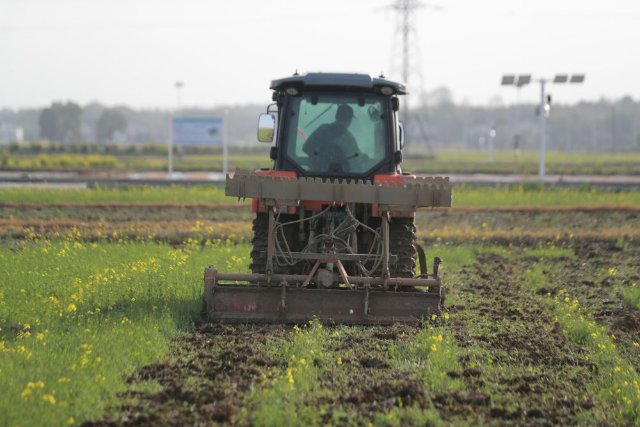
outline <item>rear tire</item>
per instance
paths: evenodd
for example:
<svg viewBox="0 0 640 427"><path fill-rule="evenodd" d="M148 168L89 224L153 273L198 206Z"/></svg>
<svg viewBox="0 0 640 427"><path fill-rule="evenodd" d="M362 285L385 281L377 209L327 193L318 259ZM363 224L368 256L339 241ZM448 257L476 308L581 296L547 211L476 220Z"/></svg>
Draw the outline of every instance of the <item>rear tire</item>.
<svg viewBox="0 0 640 427"><path fill-rule="evenodd" d="M414 222L414 218L401 218L397 217L390 220L389 225L389 246L390 254L396 256L396 261L391 263L389 267L390 271L391 277L415 278L416 256L416 228Z"/></svg>
<svg viewBox="0 0 640 427"><path fill-rule="evenodd" d="M268 241L268 214L258 212L254 218L252 227L253 233L250 269L252 273L265 273L266 269L266 256Z"/></svg>
<svg viewBox="0 0 640 427"><path fill-rule="evenodd" d="M253 233L250 269L253 274L266 274L267 254L269 217L268 213L258 212L253 221ZM295 236L296 226L284 227L284 233L291 251L296 251ZM296 266L278 266L274 258L273 269L275 274L293 274ZM296 219L296 215L284 214L280 214L280 223L288 222Z"/></svg>

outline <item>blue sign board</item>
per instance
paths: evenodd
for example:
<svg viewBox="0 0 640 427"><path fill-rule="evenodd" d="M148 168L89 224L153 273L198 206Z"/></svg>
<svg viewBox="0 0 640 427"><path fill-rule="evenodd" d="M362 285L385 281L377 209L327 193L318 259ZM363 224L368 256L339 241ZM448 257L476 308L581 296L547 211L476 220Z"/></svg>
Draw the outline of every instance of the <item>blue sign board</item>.
<svg viewBox="0 0 640 427"><path fill-rule="evenodd" d="M172 125L173 133L173 145L223 145L223 122L221 118L173 118Z"/></svg>

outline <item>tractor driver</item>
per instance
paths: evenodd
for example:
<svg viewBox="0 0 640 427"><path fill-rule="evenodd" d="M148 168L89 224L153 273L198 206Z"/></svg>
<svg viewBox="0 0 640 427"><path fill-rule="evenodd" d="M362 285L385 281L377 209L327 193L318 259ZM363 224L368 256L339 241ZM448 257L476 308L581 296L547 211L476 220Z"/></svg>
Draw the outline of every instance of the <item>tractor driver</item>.
<svg viewBox="0 0 640 427"><path fill-rule="evenodd" d="M340 104L337 109L334 122L329 124L324 124L318 127L309 137L303 146L303 151L310 157L315 169L322 169L329 168L334 172L341 172L345 167L348 168L348 161L359 156L359 151L357 143L354 137L348 129L354 117L353 109L348 104Z"/></svg>

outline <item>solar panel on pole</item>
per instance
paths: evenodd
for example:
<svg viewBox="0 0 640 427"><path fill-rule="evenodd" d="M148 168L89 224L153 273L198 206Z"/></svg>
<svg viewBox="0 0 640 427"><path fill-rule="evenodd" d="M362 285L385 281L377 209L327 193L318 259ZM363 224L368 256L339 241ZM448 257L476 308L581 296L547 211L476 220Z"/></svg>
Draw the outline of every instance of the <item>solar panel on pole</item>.
<svg viewBox="0 0 640 427"><path fill-rule="evenodd" d="M501 85L514 85L515 83L515 75L504 75L502 76Z"/></svg>
<svg viewBox="0 0 640 427"><path fill-rule="evenodd" d="M521 87L530 83L531 81L531 75L519 75L517 78L517 87Z"/></svg>
<svg viewBox="0 0 640 427"><path fill-rule="evenodd" d="M558 84L566 83L568 80L568 75L566 74L558 74L554 76L553 83L560 83Z"/></svg>

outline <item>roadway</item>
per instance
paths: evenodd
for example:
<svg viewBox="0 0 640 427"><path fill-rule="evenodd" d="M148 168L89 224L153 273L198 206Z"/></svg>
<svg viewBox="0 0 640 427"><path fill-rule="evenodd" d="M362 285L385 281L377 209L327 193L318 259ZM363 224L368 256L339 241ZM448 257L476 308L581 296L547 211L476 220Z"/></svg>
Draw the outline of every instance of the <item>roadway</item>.
<svg viewBox="0 0 640 427"><path fill-rule="evenodd" d="M175 172L171 175L166 172L154 171L124 172L101 172L89 173L66 171L57 172L49 171L0 171L0 188L28 186L54 188L58 187L73 188L83 188L95 186L113 186L129 184L154 185L162 185L185 184L189 185L202 184L208 184L221 185L224 181L224 176L222 172ZM617 189L640 189L640 175L547 175L544 181L544 185L577 187L586 186L603 187ZM488 186L530 184L535 184L540 182L537 175L519 174L442 174L450 177L451 183L478 186Z"/></svg>

